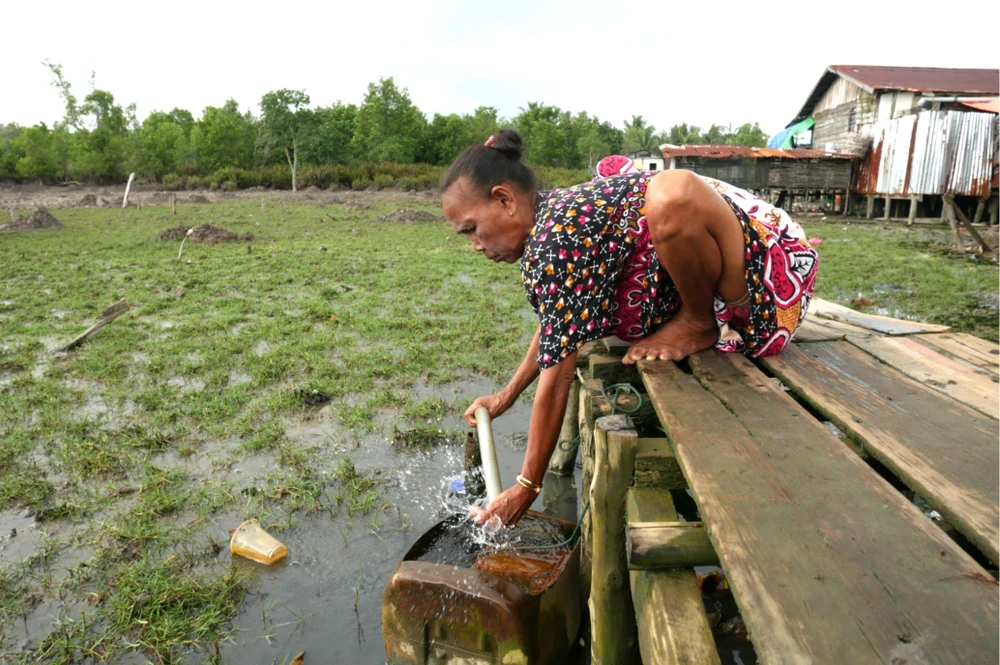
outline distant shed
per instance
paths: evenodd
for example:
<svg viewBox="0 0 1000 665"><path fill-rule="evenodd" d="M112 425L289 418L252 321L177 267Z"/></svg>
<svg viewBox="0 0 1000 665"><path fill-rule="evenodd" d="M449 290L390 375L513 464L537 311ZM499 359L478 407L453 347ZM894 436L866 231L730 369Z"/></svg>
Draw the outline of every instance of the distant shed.
<svg viewBox="0 0 1000 665"><path fill-rule="evenodd" d="M852 163L855 158L850 155L805 149L778 149L723 145L695 145L675 146L667 144L660 147L668 169L687 169L704 176L715 178L756 193L772 201L785 201L787 197L797 198L848 191L851 184Z"/></svg>

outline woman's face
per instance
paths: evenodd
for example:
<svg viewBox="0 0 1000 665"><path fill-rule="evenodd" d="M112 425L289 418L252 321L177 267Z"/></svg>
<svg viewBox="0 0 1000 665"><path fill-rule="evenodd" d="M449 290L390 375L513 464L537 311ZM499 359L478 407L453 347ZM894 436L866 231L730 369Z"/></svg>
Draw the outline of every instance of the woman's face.
<svg viewBox="0 0 1000 665"><path fill-rule="evenodd" d="M459 178L442 195L442 211L456 233L467 236L473 248L495 262L516 263L523 254L525 241L534 223L534 209L526 199L515 194L515 188L506 184L494 187L488 196L483 197L474 190L466 178Z"/></svg>

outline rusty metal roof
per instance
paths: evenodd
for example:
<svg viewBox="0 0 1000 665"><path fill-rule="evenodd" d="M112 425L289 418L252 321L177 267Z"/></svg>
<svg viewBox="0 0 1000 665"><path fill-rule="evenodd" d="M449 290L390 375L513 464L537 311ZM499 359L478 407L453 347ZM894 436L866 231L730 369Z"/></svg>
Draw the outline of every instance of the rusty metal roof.
<svg viewBox="0 0 1000 665"><path fill-rule="evenodd" d="M1000 69L963 69L896 67L853 65L831 65L825 71L795 118L790 122L789 126L811 115L813 110L838 77L843 77L870 93L874 94L876 90L894 90L927 93L1000 94Z"/></svg>
<svg viewBox="0 0 1000 665"><path fill-rule="evenodd" d="M854 176L853 191L864 194L900 196L953 194L979 197L990 195L996 157L995 146L998 129L998 118L994 114L946 110L942 111L926 111L878 123L872 128L873 148L863 161L859 163Z"/></svg>
<svg viewBox="0 0 1000 665"><path fill-rule="evenodd" d="M659 147L665 159L676 157L699 157L713 159L748 158L814 159L853 159L851 155L807 149L791 149L757 148L743 146L725 145L690 145L678 146L666 144Z"/></svg>
<svg viewBox="0 0 1000 665"><path fill-rule="evenodd" d="M880 90L892 90L927 93L955 93L1000 94L1000 69L960 69L850 65L832 65L827 69L849 80L870 93Z"/></svg>

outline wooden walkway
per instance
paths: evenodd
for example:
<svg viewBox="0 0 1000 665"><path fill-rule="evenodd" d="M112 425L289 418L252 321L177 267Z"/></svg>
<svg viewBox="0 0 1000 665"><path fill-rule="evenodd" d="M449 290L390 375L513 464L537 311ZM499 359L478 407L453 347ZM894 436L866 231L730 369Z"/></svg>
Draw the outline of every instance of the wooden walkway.
<svg viewBox="0 0 1000 665"><path fill-rule="evenodd" d="M779 355L754 364L741 356L705 351L682 363L640 363L639 374L630 376L600 354L589 357L589 371L598 378L627 379L643 389L656 414L601 418L611 407L591 389L581 392L580 422L585 483L591 490L593 517L584 523L584 556L590 595L593 663L634 663L639 650L643 663L719 663L690 565L718 561L724 570L761 663L845 664L996 663L1000 660L1000 594L994 575L998 561L1000 480L998 378L999 346L943 327L871 316L817 300L795 343ZM669 491L688 486L697 503L701 524L678 523ZM915 495L944 518L939 525L914 504ZM648 438L658 425L666 439Z"/></svg>

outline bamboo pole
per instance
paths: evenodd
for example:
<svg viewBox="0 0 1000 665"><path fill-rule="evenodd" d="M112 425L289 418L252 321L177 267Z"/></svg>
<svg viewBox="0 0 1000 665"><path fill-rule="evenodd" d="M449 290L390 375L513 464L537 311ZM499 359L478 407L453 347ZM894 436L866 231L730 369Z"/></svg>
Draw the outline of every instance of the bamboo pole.
<svg viewBox="0 0 1000 665"><path fill-rule="evenodd" d="M632 480L638 438L630 418L620 415L601 418L596 422L594 433L595 444L594 477L589 491L592 520L593 571L590 599L592 658L594 665L634 664L638 658L638 640L625 551L625 514L627 493Z"/></svg>
<svg viewBox="0 0 1000 665"><path fill-rule="evenodd" d="M563 477L572 476L574 472L578 448L579 426L579 409L580 403L579 396L581 383L577 380L572 383L561 429L557 440L558 444L549 463L549 471Z"/></svg>

